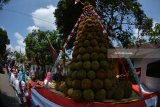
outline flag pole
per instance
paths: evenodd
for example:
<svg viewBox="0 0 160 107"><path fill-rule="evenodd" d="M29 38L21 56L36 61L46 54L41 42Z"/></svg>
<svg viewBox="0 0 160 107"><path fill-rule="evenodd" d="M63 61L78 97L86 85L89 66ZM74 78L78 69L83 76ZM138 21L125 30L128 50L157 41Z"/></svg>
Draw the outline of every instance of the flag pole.
<svg viewBox="0 0 160 107"><path fill-rule="evenodd" d="M84 5L84 3L80 1L81 4Z"/></svg>

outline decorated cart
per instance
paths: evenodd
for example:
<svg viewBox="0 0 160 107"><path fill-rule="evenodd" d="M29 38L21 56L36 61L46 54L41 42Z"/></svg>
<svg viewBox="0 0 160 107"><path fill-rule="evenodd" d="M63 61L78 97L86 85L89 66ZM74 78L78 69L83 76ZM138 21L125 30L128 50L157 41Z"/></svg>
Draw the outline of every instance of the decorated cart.
<svg viewBox="0 0 160 107"><path fill-rule="evenodd" d="M145 107L152 107L150 106L156 107L157 101L157 93L149 91L147 88L140 84L138 78L131 62L129 58L126 58L126 60L130 66L134 75L137 84L135 85L130 82L126 71L125 66L121 58L122 57L116 58L108 58L108 49L112 49L116 50L111 43L112 39L118 40L117 39L114 33L104 26L100 17L95 11L92 5L85 3L84 5L83 12L74 27L67 39L55 63L54 67L56 68L60 59L60 57L63 53L68 42L73 35L76 29L77 34L76 35L76 39L74 43L74 46L72 58L69 69L70 69L64 82L58 85L55 89L41 88L36 88L31 90L32 94L31 95L32 100L32 104L38 107L86 107L134 107L138 106ZM119 70L117 67L118 62L123 66L122 68L125 74L125 78L121 78L117 77ZM120 48L124 49L120 42L118 41Z"/></svg>

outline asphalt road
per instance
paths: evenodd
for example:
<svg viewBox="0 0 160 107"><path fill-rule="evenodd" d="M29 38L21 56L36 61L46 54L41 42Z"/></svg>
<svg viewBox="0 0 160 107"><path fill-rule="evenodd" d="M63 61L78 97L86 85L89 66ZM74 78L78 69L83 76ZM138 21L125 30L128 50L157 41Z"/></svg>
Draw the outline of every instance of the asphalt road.
<svg viewBox="0 0 160 107"><path fill-rule="evenodd" d="M19 107L18 103L16 99L15 93L9 83L8 79L8 75L6 71L5 70L5 74L0 74L0 107Z"/></svg>

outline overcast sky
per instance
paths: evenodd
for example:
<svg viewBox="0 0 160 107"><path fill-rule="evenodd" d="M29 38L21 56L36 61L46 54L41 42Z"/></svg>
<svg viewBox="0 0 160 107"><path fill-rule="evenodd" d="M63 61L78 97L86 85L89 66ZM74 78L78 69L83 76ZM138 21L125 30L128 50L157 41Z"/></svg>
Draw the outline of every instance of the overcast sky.
<svg viewBox="0 0 160 107"><path fill-rule="evenodd" d="M7 31L11 44L8 46L13 50L15 50L20 51L20 47L22 52L25 52L25 45L23 42L24 39L28 33L32 31L32 29L51 30L56 29L55 20L53 13L55 11L57 4L59 0L10 0L10 1L5 7L4 5L4 9L0 11L0 27L1 27ZM154 22L160 22L160 16L159 12L160 8L159 3L160 5L160 0L139 0L142 5L142 8L147 15L148 16L152 18L153 18Z"/></svg>

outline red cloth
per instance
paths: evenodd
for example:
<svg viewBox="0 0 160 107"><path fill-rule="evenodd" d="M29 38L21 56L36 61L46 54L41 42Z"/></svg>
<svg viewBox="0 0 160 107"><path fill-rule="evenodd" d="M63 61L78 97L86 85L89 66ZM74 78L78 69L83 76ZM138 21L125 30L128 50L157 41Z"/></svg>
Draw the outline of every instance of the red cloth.
<svg viewBox="0 0 160 107"><path fill-rule="evenodd" d="M61 106L66 107L86 107L84 106L91 107L146 107L146 105L144 101L146 99L137 101L134 102L126 103L121 104L123 103L118 104L108 103L102 102L104 103L100 102L102 103L96 103L92 102L90 103L80 102L76 102L69 98L65 97L64 97L53 92L47 89L43 88L36 88L36 91L41 95L52 102L53 102Z"/></svg>
<svg viewBox="0 0 160 107"><path fill-rule="evenodd" d="M31 98L30 96L26 96L27 106L28 107L32 107L31 104L31 100L30 102Z"/></svg>

